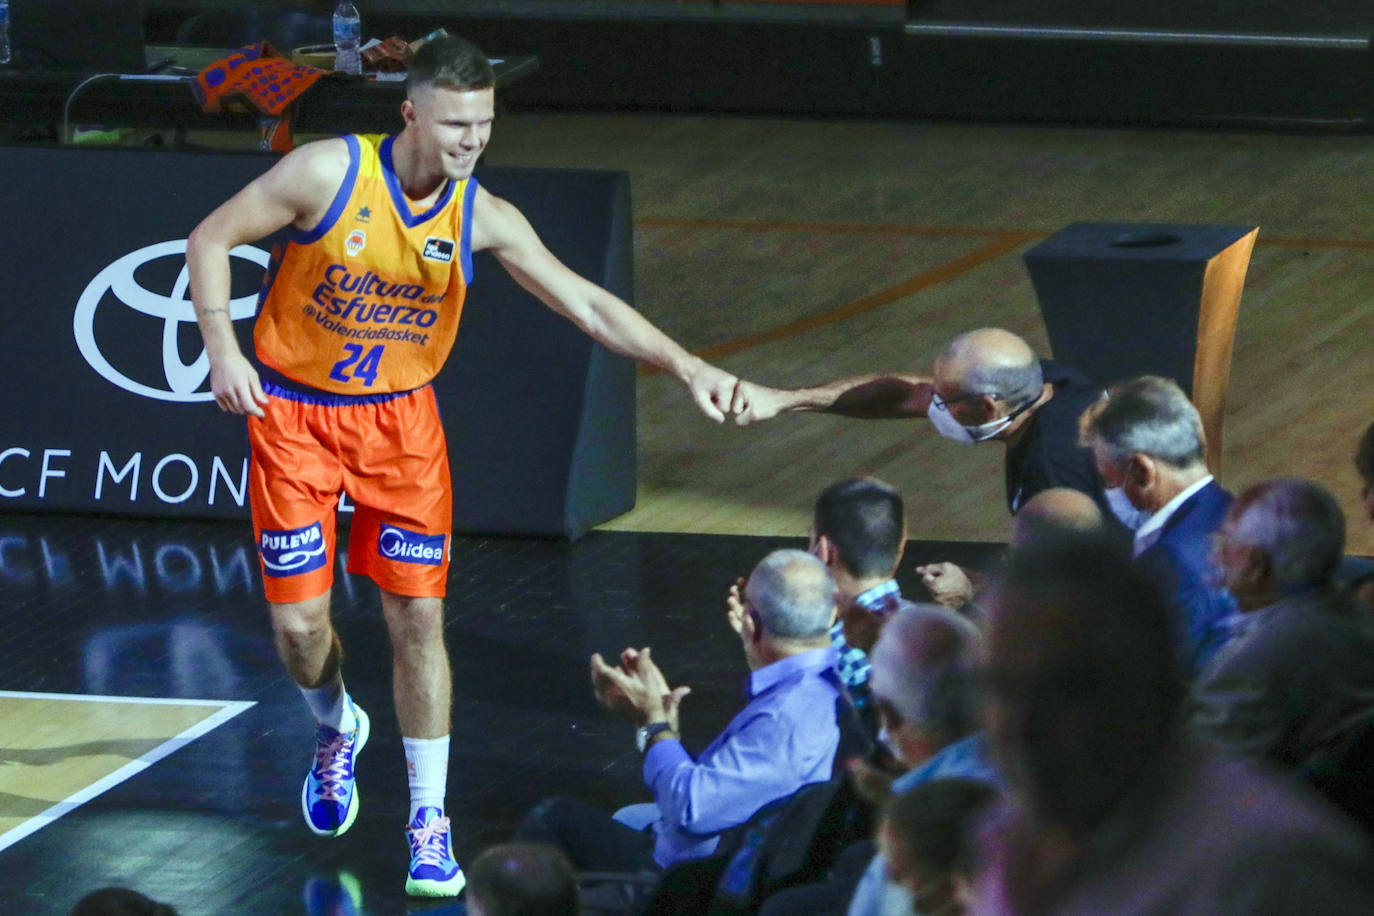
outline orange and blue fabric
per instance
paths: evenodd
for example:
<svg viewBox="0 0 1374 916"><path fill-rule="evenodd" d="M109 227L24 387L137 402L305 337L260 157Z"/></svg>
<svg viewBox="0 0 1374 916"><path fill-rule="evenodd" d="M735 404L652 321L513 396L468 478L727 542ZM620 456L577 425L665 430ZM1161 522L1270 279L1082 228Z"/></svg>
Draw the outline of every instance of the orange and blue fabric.
<svg viewBox="0 0 1374 916"><path fill-rule="evenodd" d="M228 112L249 113L258 112L262 117L263 146L280 152L289 152L293 145L290 122L292 104L321 77L328 75L331 71L295 64L280 54L270 42L263 42L241 48L201 70L191 85L191 90L202 110L208 113Z"/></svg>

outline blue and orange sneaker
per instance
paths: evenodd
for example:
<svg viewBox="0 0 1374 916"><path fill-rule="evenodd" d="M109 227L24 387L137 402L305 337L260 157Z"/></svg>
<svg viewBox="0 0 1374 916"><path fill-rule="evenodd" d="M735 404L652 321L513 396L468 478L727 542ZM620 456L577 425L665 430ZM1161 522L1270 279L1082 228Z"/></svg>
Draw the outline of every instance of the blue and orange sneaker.
<svg viewBox="0 0 1374 916"><path fill-rule="evenodd" d="M368 715L348 697L348 701L356 719L356 724L352 732L342 733L321 724L317 729L317 745L312 766L306 777L302 791L302 808L307 825L314 834L332 837L341 835L351 827L358 812L358 799L355 784L355 758L367 742L370 729Z"/></svg>
<svg viewBox="0 0 1374 916"><path fill-rule="evenodd" d="M412 856L405 888L407 894L412 896L435 897L457 896L464 888L466 881L464 874L452 855L450 839L450 819L437 807L421 807L407 828L407 837Z"/></svg>

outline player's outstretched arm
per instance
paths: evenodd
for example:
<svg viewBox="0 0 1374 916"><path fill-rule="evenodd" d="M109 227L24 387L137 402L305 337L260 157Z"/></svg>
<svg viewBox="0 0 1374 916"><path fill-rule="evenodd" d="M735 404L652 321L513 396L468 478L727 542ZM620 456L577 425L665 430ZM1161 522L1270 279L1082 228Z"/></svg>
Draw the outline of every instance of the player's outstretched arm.
<svg viewBox="0 0 1374 916"><path fill-rule="evenodd" d="M552 309L565 316L599 342L617 352L666 370L686 384L702 413L719 423L735 408L738 378L692 355L617 296L568 269L544 245L528 221L516 207L479 187L474 205L472 244L473 250L491 250L516 281Z"/></svg>
<svg viewBox="0 0 1374 916"><path fill-rule="evenodd" d="M923 417L927 415L932 390L930 378L907 374L892 374L849 377L812 387L793 389L776 389L741 380L737 390L740 406L735 412L735 423L744 425L769 419L783 412L804 411L825 412L860 418L881 419Z"/></svg>
<svg viewBox="0 0 1374 916"><path fill-rule="evenodd" d="M306 230L322 219L348 167L348 151L343 139L307 144L289 154L206 217L188 237L186 256L194 308L211 367L211 388L218 406L229 413L263 416L262 406L267 403L255 369L239 348L229 313L230 285L230 253L234 247L256 241L290 224Z"/></svg>

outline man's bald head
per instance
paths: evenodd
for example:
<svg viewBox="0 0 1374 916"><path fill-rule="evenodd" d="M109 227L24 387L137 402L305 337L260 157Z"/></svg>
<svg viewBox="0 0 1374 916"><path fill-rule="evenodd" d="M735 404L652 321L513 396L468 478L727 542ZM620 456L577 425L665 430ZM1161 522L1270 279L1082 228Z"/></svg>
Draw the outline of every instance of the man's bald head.
<svg viewBox="0 0 1374 916"><path fill-rule="evenodd" d="M961 394L992 394L1013 406L1019 406L1040 396L1043 384L1043 376L1038 358L1030 346L1018 335L1001 328L983 328L962 334L952 340L936 360L934 373L937 387L956 390Z"/></svg>
<svg viewBox="0 0 1374 916"><path fill-rule="evenodd" d="M1034 542L1048 532L1090 532L1099 529L1102 523L1102 513L1092 498L1080 491L1062 487L1041 491L1020 507L1014 519L1012 541L1013 547L1023 547Z"/></svg>

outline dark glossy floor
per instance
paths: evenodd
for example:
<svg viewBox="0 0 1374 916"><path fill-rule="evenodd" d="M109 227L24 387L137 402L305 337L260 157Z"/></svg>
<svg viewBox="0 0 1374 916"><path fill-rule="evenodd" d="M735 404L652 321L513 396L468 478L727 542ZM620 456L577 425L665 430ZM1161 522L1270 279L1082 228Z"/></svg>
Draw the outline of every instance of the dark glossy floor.
<svg viewBox="0 0 1374 916"><path fill-rule="evenodd" d="M299 822L299 788L314 732L303 702L275 659L249 530L239 523L139 521L81 517L10 516L0 521L0 690L257 701L257 706L0 853L0 914L62 914L88 890L110 884L133 886L189 915L214 913L460 913L461 905L409 901L404 897L406 781L392 709L387 639L371 582L342 575L334 586L336 621L348 654L345 670L349 690L373 715L373 735L358 764L361 811L351 832L333 841L316 838ZM737 710L744 661L722 611L728 584L774 546L804 546L799 539L595 532L578 543L494 537L456 538L450 582L447 638L454 665L453 743L448 799L460 862L507 837L524 811L541 797L566 792L612 807L645 799L630 727L593 703L585 670L588 654L650 644L671 682L694 687L682 718L689 747L703 747ZM916 598L915 565L941 558L984 567L996 552L986 545L911 543L899 577ZM361 910L339 905L338 876L361 888ZM0 721L0 765L4 764L4 723Z"/></svg>

